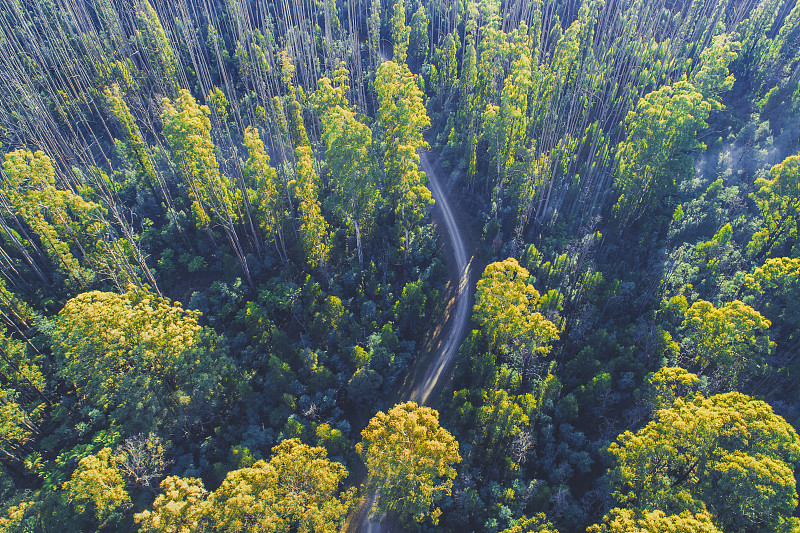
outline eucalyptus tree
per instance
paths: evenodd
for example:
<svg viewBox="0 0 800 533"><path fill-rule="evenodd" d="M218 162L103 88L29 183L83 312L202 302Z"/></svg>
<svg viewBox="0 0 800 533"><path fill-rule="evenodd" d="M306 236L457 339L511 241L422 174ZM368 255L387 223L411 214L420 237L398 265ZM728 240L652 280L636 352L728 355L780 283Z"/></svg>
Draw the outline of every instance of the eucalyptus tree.
<svg viewBox="0 0 800 533"><path fill-rule="evenodd" d="M6 179L4 191L14 209L13 214L19 216L38 237L46 255L62 273L82 287L92 282L94 277L94 266L90 254L95 251L92 237L97 237L102 232L98 217L103 207L93 202L87 201L70 191L56 188L56 173L49 157L40 151L33 153L26 150L17 150L6 155L3 168Z"/></svg>
<svg viewBox="0 0 800 533"><path fill-rule="evenodd" d="M769 177L761 177L756 180L757 191L751 194L762 215L762 228L755 233L747 248L749 253L759 259L794 251L797 246L797 230L800 219L800 156L791 156L770 169Z"/></svg>
<svg viewBox="0 0 800 533"><path fill-rule="evenodd" d="M590 529L597 532L617 531L612 524L626 513L622 509L633 511L630 518L640 520L658 520L663 524L694 521L706 531L767 532L788 531L798 526L798 519L792 516L798 500L793 472L800 458L800 440L795 430L766 403L735 392L706 397L699 394L688 398L678 398L673 404L658 411L654 420L636 432L626 431L608 449L613 462L608 477L618 509L613 509L605 527ZM657 510L668 516L652 516ZM711 521L717 528L709 528Z"/></svg>
<svg viewBox="0 0 800 533"><path fill-rule="evenodd" d="M408 54L413 61L417 64L422 64L427 58L429 47L429 32L428 30L429 22L424 5L420 4L418 8L414 13L411 19L410 26L409 45Z"/></svg>
<svg viewBox="0 0 800 533"><path fill-rule="evenodd" d="M295 175L296 179L294 194L298 201L301 222L300 237L306 263L310 266L324 271L330 254L330 232L328 223L323 214L320 199L321 183L316 160L306 130L298 98L303 94L289 82L289 122L292 140L295 146Z"/></svg>
<svg viewBox="0 0 800 533"><path fill-rule="evenodd" d="M326 146L325 160L330 186L336 200L336 209L348 225L351 225L355 234L359 263L363 265L362 233L369 230L376 205L380 198L377 186L377 171L372 143L372 133L368 126L360 122L346 100L345 91L345 73L341 73L336 89L332 86L330 80L324 78L319 81L319 88L315 94L316 107L323 126L323 140Z"/></svg>
<svg viewBox="0 0 800 533"><path fill-rule="evenodd" d="M363 441L356 447L364 457L370 476L370 485L379 492L376 504L378 512L387 512L397 517L407 528L430 519L435 526L442 511L434 506L443 496L450 493L456 473L454 465L461 462L458 443L450 433L439 425L438 412L428 407L420 407L412 401L395 406L386 412L378 412L362 432Z"/></svg>
<svg viewBox="0 0 800 533"><path fill-rule="evenodd" d="M406 23L406 4L405 0L395 0L392 6L391 29L391 33L393 45L393 61L400 63L405 64L407 57L411 29Z"/></svg>
<svg viewBox="0 0 800 533"><path fill-rule="evenodd" d="M666 195L672 194L675 190L678 178L686 176L694 164L688 152L698 147L697 133L707 126L705 120L713 107L689 81L681 81L671 85L665 86L643 97L635 111L631 111L626 118L627 137L618 147L618 174L615 185L620 195L614 207L615 216L622 226L628 226L658 206Z"/></svg>
<svg viewBox="0 0 800 533"><path fill-rule="evenodd" d="M418 169L419 159L416 150L428 146L421 133L431 124L423 104L422 93L416 83L415 78L406 65L388 61L381 65L376 76L375 85L379 106L377 117L386 132L386 149L384 157L385 185L386 192L393 209L402 248L407 258L413 230L422 223L433 200L430 191L426 186L426 175Z"/></svg>
<svg viewBox="0 0 800 533"><path fill-rule="evenodd" d="M283 227L285 221L282 188L277 172L270 164L270 158L256 128L249 127L244 130L244 143L248 150L249 155L244 168L244 175L248 185L251 189L247 189L251 197L249 202L253 205L260 228L268 235L272 235L278 253L282 260L286 261L287 255Z"/></svg>
<svg viewBox="0 0 800 533"><path fill-rule="evenodd" d="M236 225L240 222L242 210L242 197L241 190L235 187L229 179L220 172L211 137L210 109L204 105L199 105L187 89L181 89L178 96L174 101L164 98L161 116L163 123L163 130L171 149L175 164L181 171L186 187L190 192L192 201L192 211L196 226L210 232L212 225L222 228L240 264L249 284L253 285L246 259L246 254L236 230Z"/></svg>

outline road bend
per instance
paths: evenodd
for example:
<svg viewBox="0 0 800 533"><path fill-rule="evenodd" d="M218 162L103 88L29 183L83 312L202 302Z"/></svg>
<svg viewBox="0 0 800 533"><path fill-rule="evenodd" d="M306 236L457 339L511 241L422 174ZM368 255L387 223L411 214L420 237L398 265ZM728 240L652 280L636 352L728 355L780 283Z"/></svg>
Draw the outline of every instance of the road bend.
<svg viewBox="0 0 800 533"><path fill-rule="evenodd" d="M422 381L413 393L413 398L419 405L426 405L443 376L453 363L468 323L470 306L471 263L468 259L466 244L436 172L429 160L427 152L420 152L420 166L427 175L430 188L436 203L440 208L453 253L458 274L455 295L455 311L451 324L440 349L429 365Z"/></svg>

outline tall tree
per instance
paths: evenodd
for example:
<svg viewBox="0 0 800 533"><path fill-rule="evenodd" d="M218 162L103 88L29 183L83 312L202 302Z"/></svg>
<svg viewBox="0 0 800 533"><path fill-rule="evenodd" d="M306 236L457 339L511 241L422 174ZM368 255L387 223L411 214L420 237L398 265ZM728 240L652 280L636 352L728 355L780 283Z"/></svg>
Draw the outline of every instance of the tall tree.
<svg viewBox="0 0 800 533"><path fill-rule="evenodd" d="M509 258L501 262L489 264L477 284L473 317L477 324L482 327L491 347L521 363L523 376L527 374L536 357L545 355L550 352L552 342L558 339L558 329L553 322L545 318L538 309L540 294L528 281L530 277L529 272L518 264L517 259Z"/></svg>
<svg viewBox="0 0 800 533"><path fill-rule="evenodd" d="M420 64L426 60L429 47L428 29L429 21L424 7L421 3L419 7L413 15L411 20L408 55L416 64Z"/></svg>
<svg viewBox="0 0 800 533"><path fill-rule="evenodd" d="M497 207L501 202L502 189L515 162L524 151L528 120L527 116L528 100L531 84L530 57L524 52L521 57L512 64L511 72L504 83L499 106L488 105L484 114L484 135L495 163L496 182L494 192L494 203Z"/></svg>
<svg viewBox="0 0 800 533"><path fill-rule="evenodd" d="M447 94L457 79L457 47L453 32L445 37L444 42L440 48L436 51L435 58L439 83L437 89L440 93Z"/></svg>
<svg viewBox="0 0 800 533"><path fill-rule="evenodd" d="M618 146L618 168L615 186L620 195L614 207L614 214L624 227L658 207L664 197L674 193L678 179L689 174L693 161L688 153L699 146L696 136L699 131L707 127L705 120L713 107L692 84L686 81L679 81L672 85L665 86L644 96L634 110L629 113L625 121L627 133L626 139Z"/></svg>
<svg viewBox="0 0 800 533"><path fill-rule="evenodd" d="M463 127L466 131L464 144L467 157L467 174L470 190L473 189L475 176L477 171L477 148L479 137L478 119L480 114L478 110L478 97L475 93L478 78L477 61L477 53L473 42L469 41L465 48L459 80L459 116L464 116L461 120Z"/></svg>
<svg viewBox="0 0 800 533"><path fill-rule="evenodd" d="M38 396L47 403L52 403L44 391L46 384L45 376L42 371L44 356L27 338L25 342L10 337L5 331L0 331L0 373L3 377L4 383L17 391ZM16 332L20 333L18 327Z"/></svg>
<svg viewBox="0 0 800 533"><path fill-rule="evenodd" d="M90 254L95 251L96 240L101 232L102 207L94 202L87 201L71 191L56 189L56 174L50 158L40 151L33 153L25 149L7 153L3 167L6 180L3 189L14 209L13 214L19 216L39 238L46 254L53 264L67 276L83 287L93 280L93 265ZM84 259L83 264L73 253L73 248L79 258Z"/></svg>
<svg viewBox="0 0 800 533"><path fill-rule="evenodd" d="M379 109L377 115L386 132L386 152L384 158L384 164L386 177L385 186L395 214L402 248L407 256L409 250L411 233L424 219L427 213L427 208L434 203L430 192L426 186L425 174L418 169L419 158L415 150L428 146L421 133L431 125L423 103L422 93L415 82L415 78L406 65L388 61L379 67L375 82L375 89L378 96Z"/></svg>
<svg viewBox="0 0 800 533"><path fill-rule="evenodd" d="M339 486L348 473L342 464L328 460L326 450L321 447L310 447L295 439L286 439L273 449L273 454L269 462L258 461L250 467L240 469L229 472L222 484L212 495L212 521L219 531L243 532L256 531L266 533L334 533L340 530L344 518L351 507L354 489L339 493Z"/></svg>
<svg viewBox="0 0 800 533"><path fill-rule="evenodd" d="M603 523L594 525L587 529L588 533L661 533L665 532L676 533L722 533L714 523L713 516L704 508L696 512L684 511L678 514L668 514L660 510L639 512L629 509L613 508L603 519Z"/></svg>
<svg viewBox="0 0 800 533"><path fill-rule="evenodd" d="M748 290L752 295L752 300L761 305L746 300L762 310L764 314L772 323L771 331L775 331L776 325L779 332L775 338L796 339L800 331L800 307L794 304L800 300L800 258L781 257L767 259L764 265L755 269L753 273L749 274L745 277L745 284Z"/></svg>
<svg viewBox="0 0 800 533"><path fill-rule="evenodd" d="M330 232L328 223L323 214L320 198L321 183L314 154L306 131L299 99L304 97L302 90L293 86L290 74L295 70L289 59L284 58L284 75L290 94L288 98L289 112L290 136L295 146L295 196L298 200L301 222L300 239L307 265L321 270L325 269L330 253ZM343 94L338 95L343 98Z"/></svg>
<svg viewBox="0 0 800 533"><path fill-rule="evenodd" d="M728 67L738 56L740 45L739 41L735 41L727 34L722 34L715 37L711 45L702 52L698 63L698 67L692 78L692 83L702 95L704 99L710 102L714 110L719 110L723 108L720 100L722 94L732 88L735 78L729 71Z"/></svg>
<svg viewBox="0 0 800 533"><path fill-rule="evenodd" d="M391 35L394 48L393 53L393 61L398 63L405 64L407 55L411 30L406 23L406 9L405 0L395 0L392 8L391 27Z"/></svg>
<svg viewBox="0 0 800 533"><path fill-rule="evenodd" d="M179 424L191 426L214 415L214 408L222 408L224 383L232 378L233 365L223 352L214 353L213 344L197 323L199 312L185 310L167 299L158 297L146 290L133 288L121 295L95 291L83 293L69 301L59 313L53 334L54 350L61 376L74 385L82 400L103 412L132 435L162 427L177 428Z"/></svg>
<svg viewBox="0 0 800 533"><path fill-rule="evenodd" d="M213 220L232 232L234 223L238 221L237 190L226 176L221 175L215 153L215 147L211 137L210 109L204 105L199 105L188 90L181 89L178 98L173 102L166 98L162 101L163 109L161 117L164 125L164 133L170 145L176 164L181 170L187 188L191 193L193 202L192 209L198 227L207 227Z"/></svg>
<svg viewBox="0 0 800 533"><path fill-rule="evenodd" d="M755 233L747 249L750 254L761 259L771 255L795 255L800 214L800 155L789 157L770 169L769 179L761 177L756 180L757 191L751 195L756 202L763 219L762 228Z"/></svg>
<svg viewBox="0 0 800 533"><path fill-rule="evenodd" d="M96 454L87 456L81 459L70 480L64 484L64 488L79 515L91 513L95 516L100 530L115 518L120 519L119 510L130 505L130 497L125 488L124 481L118 467L119 458L115 456L110 448L104 448Z"/></svg>
<svg viewBox="0 0 800 533"><path fill-rule="evenodd" d="M761 368L774 343L770 341L767 330L772 324L757 311L740 301L735 300L717 308L712 303L699 299L686 312L684 326L689 333L695 353L694 362L698 365L701 374L711 374L726 387L734 388L741 376L748 376Z"/></svg>
<svg viewBox="0 0 800 533"><path fill-rule="evenodd" d="M295 148L296 160L296 173L297 181L295 194L299 201L299 208L301 215L301 241L307 265L323 270L326 265L330 254L329 239L329 226L322 213L322 208L319 198L319 178L312 150L310 146L305 145Z"/></svg>
<svg viewBox="0 0 800 533"><path fill-rule="evenodd" d="M262 231L272 236L278 253L282 260L286 260L287 256L283 233L284 213L282 185L279 181L276 170L270 164L270 158L256 128L249 126L244 130L244 143L248 150L248 157L243 172L248 185L254 188L249 190L251 197L250 201L254 208L256 218Z"/></svg>
<svg viewBox="0 0 800 533"><path fill-rule="evenodd" d="M158 495L152 505L152 510L145 510L134 515L135 522L139 524L139 531L143 533L200 533L207 531L210 508L209 494L200 479L169 476L160 485L163 493Z"/></svg>
<svg viewBox="0 0 800 533"><path fill-rule="evenodd" d="M323 137L326 147L325 159L330 186L336 198L336 209L348 225L352 227L355 234L359 263L363 265L362 232L368 230L379 194L377 189L375 165L371 130L364 124L358 120L343 97L337 103L335 97L328 97L323 99L323 105L316 106L321 115L323 130ZM325 77L320 82L320 88L330 87L329 81Z"/></svg>
<svg viewBox="0 0 800 533"><path fill-rule="evenodd" d="M240 264L250 286L254 286L247 262L246 255L236 230L236 225L241 216L242 206L242 191L220 172L211 135L210 109L204 105L199 105L188 90L182 89L174 102L165 97L162 102L163 109L161 115L164 133L169 143L176 166L181 170L186 187L191 193L193 213L197 227L210 229L211 224L222 228Z"/></svg>
<svg viewBox="0 0 800 533"><path fill-rule="evenodd" d="M770 44L769 51L763 57L759 70L772 73L779 83L790 77L793 70L797 68L800 61L800 5L795 5L784 20L777 34ZM768 84L773 80L766 79Z"/></svg>
<svg viewBox="0 0 800 533"><path fill-rule="evenodd" d="M122 128L126 157L137 173L140 179L151 187L154 193L157 185L161 187L162 193L167 201L171 200L154 167L148 147L144 140L141 132L117 84L106 88L104 92L106 103Z"/></svg>
<svg viewBox="0 0 800 533"><path fill-rule="evenodd" d="M382 0L372 0L370 7L367 25L367 29L371 66L376 71L381 61L381 30Z"/></svg>
<svg viewBox="0 0 800 533"><path fill-rule="evenodd" d="M41 433L32 418L41 413L41 409L34 408L34 412L27 412L28 406L24 406L17 403L14 392L0 388L0 459L5 466L9 467L9 471L22 470L24 466L24 458L31 450L28 441Z"/></svg>
<svg viewBox="0 0 800 533"><path fill-rule="evenodd" d="M180 71L177 59L159 17L149 0L142 0L136 3L136 12L138 23L140 44L147 54L151 65L157 69L159 74L159 82L168 94L174 94L178 89L180 84L177 78Z"/></svg>

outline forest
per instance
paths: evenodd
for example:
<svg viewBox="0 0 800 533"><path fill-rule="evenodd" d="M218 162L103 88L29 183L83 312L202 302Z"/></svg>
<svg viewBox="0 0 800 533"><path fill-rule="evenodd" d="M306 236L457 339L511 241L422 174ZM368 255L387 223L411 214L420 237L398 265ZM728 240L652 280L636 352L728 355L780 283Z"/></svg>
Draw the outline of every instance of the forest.
<svg viewBox="0 0 800 533"><path fill-rule="evenodd" d="M394 531L520 533L800 533L796 474L800 464L800 0L0 0L0 532L313 533Z"/></svg>

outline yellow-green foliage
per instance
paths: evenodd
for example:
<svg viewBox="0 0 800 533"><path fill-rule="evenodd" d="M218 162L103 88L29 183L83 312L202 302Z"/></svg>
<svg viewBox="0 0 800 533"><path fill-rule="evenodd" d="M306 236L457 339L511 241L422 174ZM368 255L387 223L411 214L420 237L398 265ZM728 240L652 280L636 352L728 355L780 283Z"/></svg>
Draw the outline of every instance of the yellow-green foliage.
<svg viewBox="0 0 800 533"><path fill-rule="evenodd" d="M362 432L363 441L356 448L363 456L370 474L371 484L378 494L377 513L388 512L398 517L401 523L410 528L414 522L421 523L429 517L435 525L442 511L433 505L443 496L450 493L456 473L453 465L461 461L458 442L447 430L439 426L438 412L428 407L421 407L412 401L397 405L387 412L378 412Z"/></svg>
<svg viewBox="0 0 800 533"><path fill-rule="evenodd" d="M386 152L384 158L384 163L386 178L386 190L392 202L403 248L407 250L409 233L424 220L428 207L433 204L432 196L425 184L425 174L418 169L419 159L416 150L427 145L422 135L422 131L430 126L430 121L424 106L422 93L416 83L415 78L406 65L390 61L382 63L376 74L375 85L379 106L377 118L386 130Z"/></svg>
<svg viewBox="0 0 800 533"><path fill-rule="evenodd" d="M718 308L711 303L703 300L698 300L686 312L684 326L692 339L695 353L694 361L702 373L709 374L720 380L724 386L734 388L741 374L747 375L757 372L774 344L770 341L767 330L772 323L751 307L738 300L726 304Z"/></svg>
<svg viewBox="0 0 800 533"><path fill-rule="evenodd" d="M250 199L258 223L262 230L277 240L281 238L283 218L283 211L282 198L276 170L270 164L270 158L256 128L246 127L244 134L244 143L248 150L248 157L243 171L249 187L253 187Z"/></svg>
<svg viewBox="0 0 800 533"><path fill-rule="evenodd" d="M229 102L224 92L219 87L215 86L214 87L207 97L207 101L213 106L214 111L215 111L220 122L224 124L228 118L228 110Z"/></svg>
<svg viewBox="0 0 800 533"><path fill-rule="evenodd" d="M393 60L399 63L405 64L411 30L406 24L406 4L405 0L394 0L392 15L390 23L391 29L391 34L393 45Z"/></svg>
<svg viewBox="0 0 800 533"><path fill-rule="evenodd" d="M139 532L144 533L201 533L206 530L206 518L211 506L208 500L208 493L200 479L169 476L161 484L162 494L158 495L152 505L152 510L146 510L133 516L139 526Z"/></svg>
<svg viewBox="0 0 800 533"><path fill-rule="evenodd" d="M122 476L117 465L119 461L109 448L104 448L95 455L91 455L81 459L70 480L63 485L78 514L84 514L88 509L93 509L96 519L100 522L104 522L122 507L130 504L130 497L126 490Z"/></svg>
<svg viewBox="0 0 800 533"><path fill-rule="evenodd" d="M140 130L123 97L118 85L115 84L106 88L104 92L107 104L121 125L125 136L126 156L141 177L153 187L157 186L158 180L155 169L151 161L148 147L144 141Z"/></svg>
<svg viewBox="0 0 800 533"><path fill-rule="evenodd" d="M163 109L161 115L164 133L168 141L177 165L181 170L186 187L191 193L193 201L192 208L198 227L205 227L213 221L225 227L229 227L238 220L241 192L235 188L228 178L220 174L219 166L214 151L214 146L211 136L210 111L207 106L198 104L188 90L181 89L178 97L174 101L164 98L162 102Z"/></svg>
<svg viewBox="0 0 800 533"><path fill-rule="evenodd" d="M736 392L707 397L699 395L686 399L678 398L673 405L657 411L654 420L635 433L626 430L608 450L616 465L608 472L614 498L620 507L642 513L657 511L673 514L688 513L684 518L707 522L702 516L705 509L713 510L713 521L720 531L762 532L791 531L800 525L792 515L798 502L793 471L800 463L800 438L794 429L767 404ZM593 531L622 531L607 524ZM661 523L681 518L651 517ZM622 519L632 520L633 516L617 515ZM653 529L640 526L645 532Z"/></svg>
<svg viewBox="0 0 800 533"><path fill-rule="evenodd" d="M639 217L665 194L673 191L677 178L687 173L692 163L687 151L700 146L695 135L707 126L705 121L712 107L699 90L688 81L679 81L672 85L665 86L644 96L635 109L628 114L625 121L627 133L626 139L618 146L618 174L615 184L620 196L614 208L615 215L625 225Z"/></svg>
<svg viewBox="0 0 800 533"><path fill-rule="evenodd" d="M745 282L746 288L755 295L755 299L763 304L764 314L773 322L777 321L785 329L784 334L795 338L797 334L797 329L800 324L800 276L800 258L779 257L767 259L764 265L755 269L753 273L746 275Z"/></svg>
<svg viewBox="0 0 800 533"><path fill-rule="evenodd" d="M199 342L202 330L197 322L200 312L187 310L144 289L131 289L122 294L94 291L83 293L69 301L58 315L54 332L54 353L60 366L62 376L74 385L80 398L103 410L120 410L121 423L129 423L138 427L161 422L178 406L190 403L194 391L194 380L208 372L219 372L216 367L202 367L210 362L203 360L194 361L188 357ZM220 376L214 376L203 394L213 395Z"/></svg>
<svg viewBox="0 0 800 533"><path fill-rule="evenodd" d="M141 33L140 37L151 62L155 66L160 70L161 81L167 89L174 91L179 87L176 75L178 67L175 55L157 13L148 0L142 0L136 3L137 9L136 13Z"/></svg>
<svg viewBox="0 0 800 533"><path fill-rule="evenodd" d="M2 190L9 198L16 214L37 234L48 257L63 273L83 285L92 280L92 275L73 254L72 244L84 258L93 250L94 244L92 238L101 233L102 226L99 221L105 210L99 205L84 199L70 191L56 189L56 173L49 157L40 151L34 153L21 149L7 154L3 166L7 180Z"/></svg>
<svg viewBox="0 0 800 533"><path fill-rule="evenodd" d="M218 489L212 493L207 492L201 480L192 478L169 477L160 484L164 493L156 498L151 509L134 515L141 532L164 533L180 532L225 531L234 533L313 533L334 533L340 530L343 521L352 506L355 489L339 492L339 486L347 475L347 470L342 464L329 460L325 448L308 446L295 439L286 439L273 449L270 461L258 460L248 466L229 472Z"/></svg>
<svg viewBox="0 0 800 533"><path fill-rule="evenodd" d="M603 519L603 523L591 526L587 531L593 533L722 533L714 524L712 515L706 509L701 509L695 513L686 511L676 514L667 514L660 510L639 512L628 509L613 508Z"/></svg>
<svg viewBox="0 0 800 533"><path fill-rule="evenodd" d="M376 181L375 162L372 149L372 132L366 125L359 121L347 103L344 83L347 78L345 69L341 68L337 71L340 80L335 89L325 77L320 82L320 89L315 93L316 109L322 113L323 139L326 146L326 166L330 185L335 195L338 214L354 229L358 249L359 261L363 262L361 243L362 235L368 232L376 202L379 197Z"/></svg>
<svg viewBox="0 0 800 533"><path fill-rule="evenodd" d="M299 208L301 216L301 240L307 264L312 267L323 268L329 258L330 248L328 244L329 236L329 226L322 213L321 204L319 200L319 177L316 171L312 149L308 146L298 146L295 151L297 158L297 178L296 195L299 200Z"/></svg>
<svg viewBox="0 0 800 533"><path fill-rule="evenodd" d="M654 410L670 407L677 398L686 398L699 391L700 377L680 367L664 367L657 371L647 376L647 384L643 399L652 404Z"/></svg>
<svg viewBox="0 0 800 533"><path fill-rule="evenodd" d="M484 330L491 345L502 352L525 352L535 355L545 355L550 352L552 342L558 339L558 328L537 310L540 297L539 292L528 282L529 272L512 257L505 260L488 265L477 285L473 318Z"/></svg>
<svg viewBox="0 0 800 533"><path fill-rule="evenodd" d="M307 446L296 439L287 439L274 448L270 462L258 461L251 466L230 472L212 497L212 521L219 531L279 533L294 531L301 533L334 533L340 530L342 521L351 507L354 489L338 494L339 485L347 475L347 470L342 464L330 461L324 448Z"/></svg>
<svg viewBox="0 0 800 533"><path fill-rule="evenodd" d="M787 158L782 162L772 167L768 178L760 178L755 181L757 192L751 194L761 213L763 221L763 228L755 233L747 248L748 253L755 256L770 256L775 249L786 248L786 252L792 249L797 238L797 226L800 219L800 156L795 155Z"/></svg>
<svg viewBox="0 0 800 533"><path fill-rule="evenodd" d="M0 448L8 454L13 456L18 451L22 449L31 436L32 432L28 417L19 404L9 399L9 391L0 389Z"/></svg>

